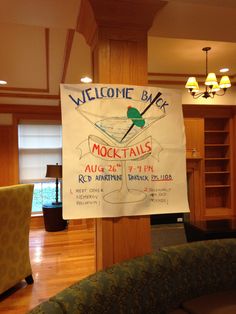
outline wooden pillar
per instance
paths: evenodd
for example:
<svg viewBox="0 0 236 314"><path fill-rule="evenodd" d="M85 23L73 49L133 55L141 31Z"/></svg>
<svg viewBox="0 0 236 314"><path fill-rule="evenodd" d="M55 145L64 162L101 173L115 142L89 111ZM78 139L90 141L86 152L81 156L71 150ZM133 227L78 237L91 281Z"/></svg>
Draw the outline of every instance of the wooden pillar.
<svg viewBox="0 0 236 314"><path fill-rule="evenodd" d="M11 124L9 125L0 125L0 186L6 186L16 184L18 183L18 149L17 128L17 124Z"/></svg>
<svg viewBox="0 0 236 314"><path fill-rule="evenodd" d="M82 0L77 30L83 34L88 44L91 46L92 52L94 75L94 82L101 83L147 85L147 32L151 25L157 10L163 6L164 1L152 0L127 0L123 1L113 0ZM120 261L144 254L151 251L151 241L150 216L134 216L132 217L110 218L96 219L96 231L97 269L101 269Z"/></svg>

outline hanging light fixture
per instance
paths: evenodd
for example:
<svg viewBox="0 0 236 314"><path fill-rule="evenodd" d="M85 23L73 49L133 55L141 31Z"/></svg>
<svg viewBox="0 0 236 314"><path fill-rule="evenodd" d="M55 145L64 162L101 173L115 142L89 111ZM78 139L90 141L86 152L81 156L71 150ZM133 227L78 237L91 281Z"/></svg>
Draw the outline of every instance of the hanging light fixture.
<svg viewBox="0 0 236 314"><path fill-rule="evenodd" d="M228 76L222 76L220 82L220 84L218 84L217 79L215 73L208 73L208 51L212 48L210 47L205 47L202 49L206 54L206 74L205 87L205 91L199 91L199 86L197 81L195 77L189 77L185 86L185 88L187 88L191 94L195 99L201 97L201 96L207 99L208 97L214 98L215 95L219 96L223 96L228 88L232 85Z"/></svg>

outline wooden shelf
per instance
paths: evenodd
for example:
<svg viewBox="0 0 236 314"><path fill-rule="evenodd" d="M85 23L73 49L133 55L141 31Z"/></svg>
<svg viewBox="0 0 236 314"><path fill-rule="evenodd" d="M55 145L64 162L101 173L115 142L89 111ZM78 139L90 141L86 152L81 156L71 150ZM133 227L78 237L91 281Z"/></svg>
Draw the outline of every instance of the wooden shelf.
<svg viewBox="0 0 236 314"><path fill-rule="evenodd" d="M209 172L205 172L205 174L209 175L213 174L211 175L220 174L230 174L230 172L228 171L213 171Z"/></svg>
<svg viewBox="0 0 236 314"><path fill-rule="evenodd" d="M205 185L206 188L228 188L231 186L229 185L220 184L218 185Z"/></svg>
<svg viewBox="0 0 236 314"><path fill-rule="evenodd" d="M207 143L203 146L208 147L214 147L212 148L217 147L229 147L229 144L218 144L220 143L214 144L209 144Z"/></svg>
<svg viewBox="0 0 236 314"><path fill-rule="evenodd" d="M212 157L210 158L205 158L205 161L211 161L209 160L215 161L213 160L217 160L221 161L219 160L226 161L230 159L227 157Z"/></svg>
<svg viewBox="0 0 236 314"><path fill-rule="evenodd" d="M231 210L231 208L223 207L214 207L210 208L212 207L208 207L205 209L212 210L214 209L215 210L221 211L226 209L227 210Z"/></svg>
<svg viewBox="0 0 236 314"><path fill-rule="evenodd" d="M211 129L206 129L204 133L205 141L205 149L209 148L210 146L213 147L224 147L224 145L229 145L229 136L230 136L227 123L226 122L226 120L224 120L225 123L221 123L219 119L212 119L212 122ZM208 118L204 120L207 121L205 120L209 120L212 118ZM222 126L222 130L221 128Z"/></svg>
<svg viewBox="0 0 236 314"><path fill-rule="evenodd" d="M232 208L226 207L206 207L205 211L205 215L206 219L223 219L232 218L233 212Z"/></svg>
<svg viewBox="0 0 236 314"><path fill-rule="evenodd" d="M204 133L229 133L229 131L225 130L205 130Z"/></svg>

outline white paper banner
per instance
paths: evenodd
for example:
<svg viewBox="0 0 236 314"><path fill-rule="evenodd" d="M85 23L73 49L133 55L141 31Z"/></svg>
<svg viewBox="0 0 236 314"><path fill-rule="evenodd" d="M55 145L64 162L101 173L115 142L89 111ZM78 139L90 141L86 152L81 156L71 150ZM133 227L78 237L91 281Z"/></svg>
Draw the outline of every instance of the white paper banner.
<svg viewBox="0 0 236 314"><path fill-rule="evenodd" d="M111 217L165 213L188 212L186 172L185 139L180 93L169 89L124 85L88 84L69 85L61 84L61 95L63 135L63 217L67 219L101 217Z"/></svg>

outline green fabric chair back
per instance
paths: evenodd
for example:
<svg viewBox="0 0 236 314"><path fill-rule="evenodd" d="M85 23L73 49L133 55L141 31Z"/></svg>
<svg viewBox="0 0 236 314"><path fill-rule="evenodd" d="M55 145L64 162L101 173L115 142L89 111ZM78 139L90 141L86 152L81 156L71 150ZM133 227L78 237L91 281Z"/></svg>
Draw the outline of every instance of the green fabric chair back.
<svg viewBox="0 0 236 314"><path fill-rule="evenodd" d="M12 287L23 279L31 275L32 273L29 255L29 230L31 213L33 190L33 184L19 184L19 185L0 187L0 279L0 294Z"/></svg>

